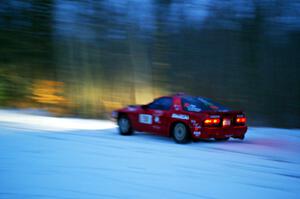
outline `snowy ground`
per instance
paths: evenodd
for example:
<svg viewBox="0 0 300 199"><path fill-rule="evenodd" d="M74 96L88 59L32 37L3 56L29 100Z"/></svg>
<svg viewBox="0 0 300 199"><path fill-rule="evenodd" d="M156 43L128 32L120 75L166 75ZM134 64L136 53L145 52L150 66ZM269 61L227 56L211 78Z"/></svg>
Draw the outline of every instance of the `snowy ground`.
<svg viewBox="0 0 300 199"><path fill-rule="evenodd" d="M130 136L119 136L114 124L108 121L87 120L30 115L14 111L0 111L0 198L152 198L246 198L300 198L300 130L290 130L266 128L250 128L245 141L233 140L225 142L202 141L185 145L177 145L169 138L140 133Z"/></svg>

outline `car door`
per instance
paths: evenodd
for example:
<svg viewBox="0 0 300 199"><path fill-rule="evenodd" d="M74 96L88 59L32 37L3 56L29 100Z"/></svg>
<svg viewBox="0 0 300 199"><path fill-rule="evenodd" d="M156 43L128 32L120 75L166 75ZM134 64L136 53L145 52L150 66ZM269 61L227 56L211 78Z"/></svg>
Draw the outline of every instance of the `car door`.
<svg viewBox="0 0 300 199"><path fill-rule="evenodd" d="M170 110L172 106L173 102L173 98L171 97L163 97L156 100L155 100L153 104L149 105L148 110L152 117L152 123L150 131L158 134L164 135L168 134L168 124L170 116L171 115Z"/></svg>
<svg viewBox="0 0 300 199"><path fill-rule="evenodd" d="M167 130L166 132L168 119L170 116L170 110L172 106L173 100L173 98L169 97L162 97L155 100L151 103L145 106L142 110L138 115L138 121L139 125L138 126L138 130L146 132L150 132L160 134L167 134L168 132Z"/></svg>
<svg viewBox="0 0 300 199"><path fill-rule="evenodd" d="M148 132L152 132L153 118L153 110L148 108L154 106L153 104L155 101L151 103L147 105L142 106L142 108L140 112L138 113L137 118L138 121L137 128L138 131Z"/></svg>

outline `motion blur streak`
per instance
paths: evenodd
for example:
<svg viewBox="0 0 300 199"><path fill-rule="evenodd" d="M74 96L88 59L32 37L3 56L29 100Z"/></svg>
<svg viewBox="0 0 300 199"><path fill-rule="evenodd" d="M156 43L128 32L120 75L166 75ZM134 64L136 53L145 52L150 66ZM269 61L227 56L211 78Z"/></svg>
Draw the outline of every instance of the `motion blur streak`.
<svg viewBox="0 0 300 199"><path fill-rule="evenodd" d="M299 0L187 0L183 1L175 0L155 1L151 0L135 1L106 0L96 1L74 0L41 0L37 1L19 0L7 0L0 3L0 106L23 108L29 107L46 109L58 115L77 115L85 117L107 118L110 111L128 104L145 103L158 96L180 91L195 95L212 98L234 109L241 109L248 113L249 125L256 125L300 128L300 88L299 84L300 68L300 7Z"/></svg>
<svg viewBox="0 0 300 199"><path fill-rule="evenodd" d="M51 131L57 131L62 132L66 131L87 130L100 130L111 129L116 127L114 123L109 121L94 120L90 120L70 118L61 118L46 116L33 115L21 113L17 111L12 111L0 110L0 123L4 122L8 125L21 128L26 130Z"/></svg>

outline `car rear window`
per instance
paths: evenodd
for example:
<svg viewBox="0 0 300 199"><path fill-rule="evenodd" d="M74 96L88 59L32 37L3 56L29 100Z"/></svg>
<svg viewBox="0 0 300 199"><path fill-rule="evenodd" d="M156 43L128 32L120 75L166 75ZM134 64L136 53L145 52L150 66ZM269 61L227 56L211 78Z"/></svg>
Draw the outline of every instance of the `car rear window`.
<svg viewBox="0 0 300 199"><path fill-rule="evenodd" d="M206 110L220 111L229 110L228 108L208 98L196 97L182 97L182 106L185 111L193 112L208 111Z"/></svg>

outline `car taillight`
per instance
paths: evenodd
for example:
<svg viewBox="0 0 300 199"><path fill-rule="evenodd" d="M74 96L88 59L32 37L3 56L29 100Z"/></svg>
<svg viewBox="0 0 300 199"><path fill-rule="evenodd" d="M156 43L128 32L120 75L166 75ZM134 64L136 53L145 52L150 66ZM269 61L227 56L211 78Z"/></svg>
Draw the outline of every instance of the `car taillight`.
<svg viewBox="0 0 300 199"><path fill-rule="evenodd" d="M246 118L244 117L240 117L236 118L236 123L241 124L242 123L246 123Z"/></svg>
<svg viewBox="0 0 300 199"><path fill-rule="evenodd" d="M204 120L204 124L209 126L210 125L218 125L220 123L220 119L216 118L212 119L206 119Z"/></svg>

